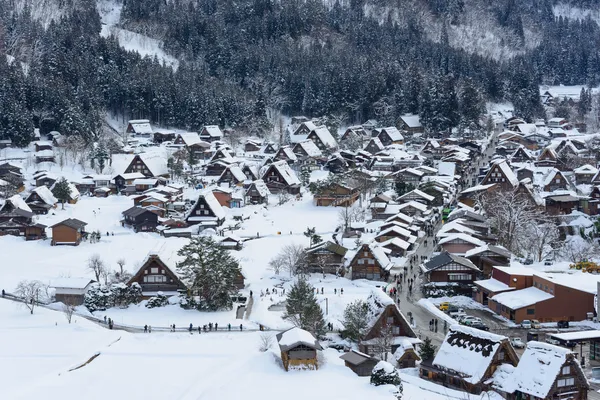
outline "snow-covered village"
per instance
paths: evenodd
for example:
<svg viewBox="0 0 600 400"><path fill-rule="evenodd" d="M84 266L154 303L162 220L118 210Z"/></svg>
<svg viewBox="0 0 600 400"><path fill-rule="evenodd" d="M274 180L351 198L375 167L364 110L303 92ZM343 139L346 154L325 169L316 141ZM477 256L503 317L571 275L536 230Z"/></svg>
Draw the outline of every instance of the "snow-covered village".
<svg viewBox="0 0 600 400"><path fill-rule="evenodd" d="M0 396L9 400L141 399L146 400L262 399L275 396L287 400L600 400L600 51L600 5L590 0L284 0L0 0L0 260Z"/></svg>

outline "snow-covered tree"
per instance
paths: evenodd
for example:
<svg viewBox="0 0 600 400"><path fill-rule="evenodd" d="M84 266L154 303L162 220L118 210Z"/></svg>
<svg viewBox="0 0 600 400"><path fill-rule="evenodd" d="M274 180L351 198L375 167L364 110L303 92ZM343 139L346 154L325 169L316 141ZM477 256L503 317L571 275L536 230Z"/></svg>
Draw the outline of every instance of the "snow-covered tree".
<svg viewBox="0 0 600 400"><path fill-rule="evenodd" d="M231 295L235 293L234 281L240 272L240 267L238 262L227 250L222 248L210 237L194 238L177 253L184 259L177 264L177 270L193 295L198 296L198 309L212 311L231 309L232 305Z"/></svg>
<svg viewBox="0 0 600 400"><path fill-rule="evenodd" d="M435 356L436 346L432 344L431 338L427 337L426 336L424 340L423 338L423 343L419 348L419 354L420 358L424 361L432 360Z"/></svg>
<svg viewBox="0 0 600 400"><path fill-rule="evenodd" d="M63 177L56 182L52 191L53 195L60 201L62 205L62 209L64 209L64 203L70 200L71 193L71 189L67 180Z"/></svg>
<svg viewBox="0 0 600 400"><path fill-rule="evenodd" d="M288 271L292 275L303 274L307 272L307 256L305 248L298 244L289 244L282 247L279 253L269 262L269 266L275 273L277 275L282 271Z"/></svg>
<svg viewBox="0 0 600 400"><path fill-rule="evenodd" d="M33 314L35 307L41 302L46 301L48 286L37 280L24 280L19 282L15 291L15 295L21 299L23 304L30 312L30 314Z"/></svg>
<svg viewBox="0 0 600 400"><path fill-rule="evenodd" d="M377 386L390 384L396 386L400 385L401 381L398 372L393 365L388 362L384 361L380 361L375 366L372 371L370 382L372 385Z"/></svg>
<svg viewBox="0 0 600 400"><path fill-rule="evenodd" d="M167 306L169 303L167 296L165 296L162 292L158 292L156 296L151 297L147 302L145 306L148 308L155 308Z"/></svg>
<svg viewBox="0 0 600 400"><path fill-rule="evenodd" d="M300 278L291 288L286 299L286 311L283 318L288 320L296 326L306 330L316 335L322 335L325 331L325 323L322 309L318 303L315 294L315 289L305 279Z"/></svg>
<svg viewBox="0 0 600 400"><path fill-rule="evenodd" d="M345 336L349 339L355 342L360 343L362 339L367 332L368 328L369 312L369 308L367 303L359 299L347 305L344 311L344 317L343 324L345 328Z"/></svg>
<svg viewBox="0 0 600 400"><path fill-rule="evenodd" d="M106 267L103 260L101 258L99 254L93 254L88 260L88 270L89 270L94 273L96 281L100 283L100 279L104 274L106 270Z"/></svg>
<svg viewBox="0 0 600 400"><path fill-rule="evenodd" d="M541 261L551 255L561 247L563 243L560 237L560 233L555 223L550 220L546 219L546 222L542 221L533 221L530 223L526 233L527 241L527 247L529 250L529 254L533 256L533 261Z"/></svg>

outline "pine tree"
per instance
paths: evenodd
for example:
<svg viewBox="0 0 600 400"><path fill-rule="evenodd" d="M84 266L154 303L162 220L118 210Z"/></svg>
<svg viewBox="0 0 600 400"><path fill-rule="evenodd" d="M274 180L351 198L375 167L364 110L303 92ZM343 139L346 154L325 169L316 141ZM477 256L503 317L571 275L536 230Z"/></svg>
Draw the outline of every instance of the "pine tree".
<svg viewBox="0 0 600 400"><path fill-rule="evenodd" d="M64 209L64 204L70 200L71 193L71 189L68 181L63 177L58 181L56 182L52 191L53 195L60 201L62 205L62 209Z"/></svg>
<svg viewBox="0 0 600 400"><path fill-rule="evenodd" d="M323 335L325 331L325 323L323 313L321 308L317 301L315 294L315 290L305 279L300 278L291 288L286 299L286 311L283 318L288 320L296 326L306 330L316 335Z"/></svg>
<svg viewBox="0 0 600 400"><path fill-rule="evenodd" d="M99 143L96 149L94 157L97 163L100 173L104 170L105 166L106 159L109 157L106 149L103 143Z"/></svg>
<svg viewBox="0 0 600 400"><path fill-rule="evenodd" d="M433 345L431 340L429 337L425 337L422 344L419 349L419 355L423 361L427 361L433 359L436 350L436 346Z"/></svg>
<svg viewBox="0 0 600 400"><path fill-rule="evenodd" d="M344 318L343 322L345 329L344 335L351 340L359 343L367 332L369 308L367 303L361 300L357 300L347 305L344 311Z"/></svg>
<svg viewBox="0 0 600 400"><path fill-rule="evenodd" d="M480 124L479 120L485 111L485 104L481 95L471 79L467 79L464 83L459 97L459 101L461 120L461 126L464 128L479 128Z"/></svg>
<svg viewBox="0 0 600 400"><path fill-rule="evenodd" d="M232 305L231 295L235 293L234 281L240 272L240 267L238 262L227 250L222 248L210 237L191 238L189 243L179 250L178 255L185 259L177 264L177 269L192 294L199 296L198 305L199 310L213 311L231 309Z"/></svg>

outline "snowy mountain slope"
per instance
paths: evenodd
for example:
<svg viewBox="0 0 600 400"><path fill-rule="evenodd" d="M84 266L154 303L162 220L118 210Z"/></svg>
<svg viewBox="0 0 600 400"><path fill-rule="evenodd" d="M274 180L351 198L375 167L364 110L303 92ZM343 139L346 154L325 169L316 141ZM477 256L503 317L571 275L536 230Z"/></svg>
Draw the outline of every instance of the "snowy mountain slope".
<svg viewBox="0 0 600 400"><path fill-rule="evenodd" d="M167 54L162 48L162 41L148 37L148 36L118 27L120 20L122 4L108 0L98 0L97 4L97 8L101 18L102 28L100 35L104 37L115 36L122 47L129 51L134 51L138 53L142 56L157 57L160 62L164 65L169 66L176 70L179 64L175 58Z"/></svg>
<svg viewBox="0 0 600 400"><path fill-rule="evenodd" d="M566 3L559 3L553 7L554 15L558 17L562 16L562 17L574 20L580 20L585 19L589 17L599 25L600 25L600 8L590 9L584 9L577 7L571 5Z"/></svg>

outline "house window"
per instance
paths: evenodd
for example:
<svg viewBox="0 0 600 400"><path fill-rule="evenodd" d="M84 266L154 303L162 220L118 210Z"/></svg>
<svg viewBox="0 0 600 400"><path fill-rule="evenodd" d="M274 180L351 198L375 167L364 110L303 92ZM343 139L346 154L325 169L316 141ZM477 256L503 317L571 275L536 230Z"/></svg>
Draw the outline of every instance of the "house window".
<svg viewBox="0 0 600 400"><path fill-rule="evenodd" d="M400 327L398 326L394 326L393 325L392 330L393 335L400 335Z"/></svg>
<svg viewBox="0 0 600 400"><path fill-rule="evenodd" d="M363 255L365 257L369 257L369 253L368 252L364 252Z"/></svg>
<svg viewBox="0 0 600 400"><path fill-rule="evenodd" d="M368 262L369 265L373 265L375 264L375 260L371 259L369 259Z"/></svg>
<svg viewBox="0 0 600 400"><path fill-rule="evenodd" d="M559 379L557 382L557 387L561 387L574 386L575 382L574 378L567 378L563 379Z"/></svg>
<svg viewBox="0 0 600 400"><path fill-rule="evenodd" d="M386 322L387 320L387 324L393 324L394 322L394 318L392 317L387 317Z"/></svg>
<svg viewBox="0 0 600 400"><path fill-rule="evenodd" d="M570 374L570 366L564 366L561 371L562 376L563 375L567 375Z"/></svg>
<svg viewBox="0 0 600 400"><path fill-rule="evenodd" d="M359 265L363 265L364 263L364 259L359 259L358 262Z"/></svg>
<svg viewBox="0 0 600 400"><path fill-rule="evenodd" d="M527 315L534 315L535 313L535 309L533 309L529 308L528 310L527 308Z"/></svg>
<svg viewBox="0 0 600 400"><path fill-rule="evenodd" d="M151 273L154 274L158 274L159 272L159 271L158 267L152 267L151 269Z"/></svg>

